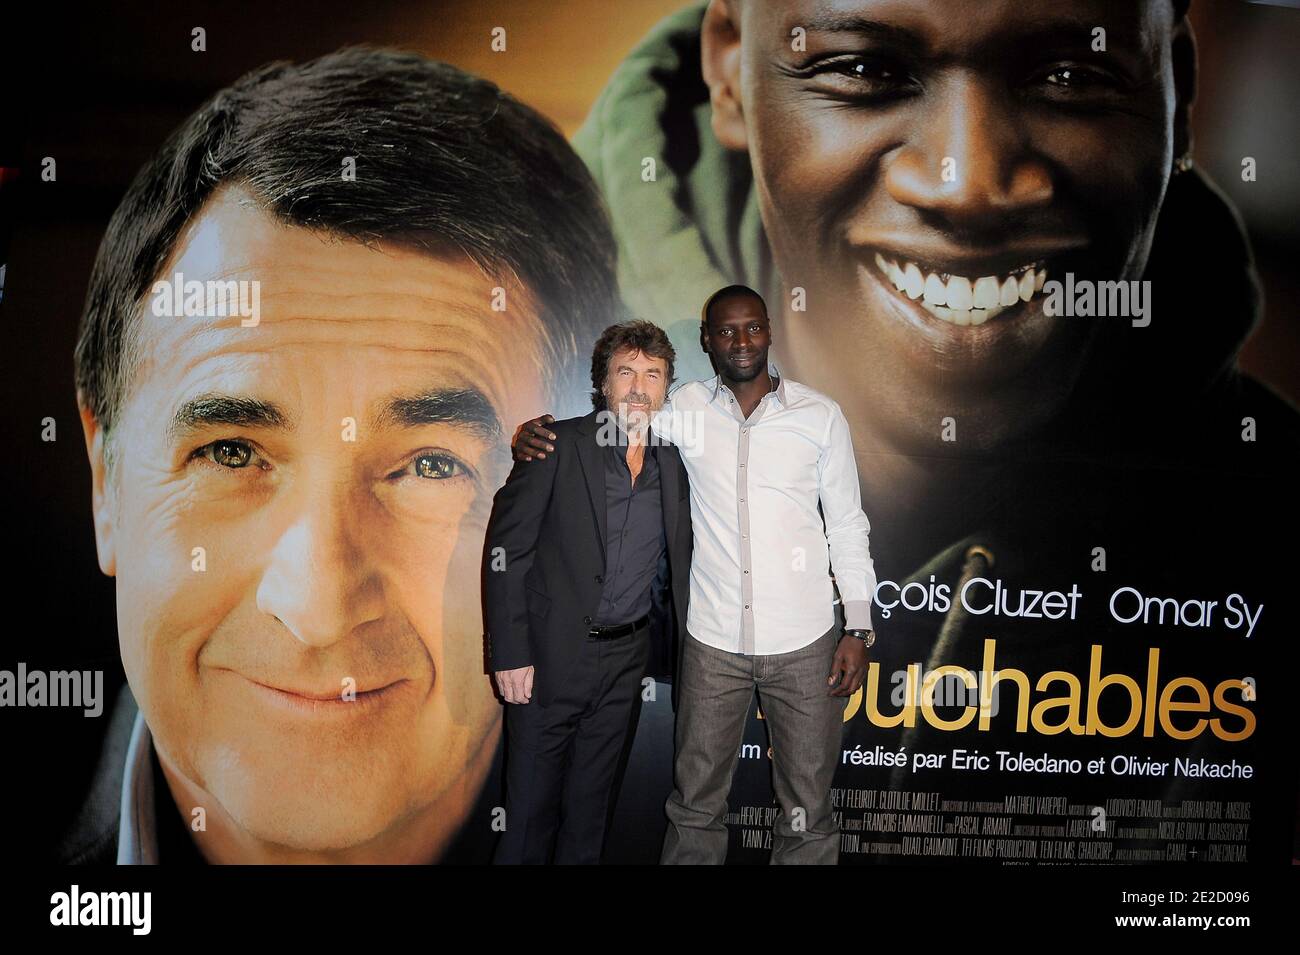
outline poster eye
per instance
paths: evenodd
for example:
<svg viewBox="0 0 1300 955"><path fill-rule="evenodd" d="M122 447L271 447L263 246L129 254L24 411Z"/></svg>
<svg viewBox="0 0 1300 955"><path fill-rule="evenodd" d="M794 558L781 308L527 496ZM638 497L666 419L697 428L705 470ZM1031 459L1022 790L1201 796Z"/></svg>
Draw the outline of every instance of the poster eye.
<svg viewBox="0 0 1300 955"><path fill-rule="evenodd" d="M200 457L219 467L231 470L242 470L254 464L259 458L251 445L244 441L221 439L210 443L194 451L194 457Z"/></svg>
<svg viewBox="0 0 1300 955"><path fill-rule="evenodd" d="M446 480L457 476L465 471L462 464L452 455L437 453L425 453L416 458L414 463L416 472L420 477L435 480Z"/></svg>

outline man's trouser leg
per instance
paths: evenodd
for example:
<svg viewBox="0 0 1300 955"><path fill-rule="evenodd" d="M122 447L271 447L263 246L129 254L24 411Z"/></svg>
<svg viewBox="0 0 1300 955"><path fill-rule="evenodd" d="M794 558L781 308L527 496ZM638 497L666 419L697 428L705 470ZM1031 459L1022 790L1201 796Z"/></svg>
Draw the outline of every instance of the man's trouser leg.
<svg viewBox="0 0 1300 955"><path fill-rule="evenodd" d="M789 653L759 656L758 687L760 703L772 743L773 781L780 812L774 824L771 864L837 864L841 834L833 814L830 791L841 748L844 711L848 698L828 696L828 679L840 634L838 624L809 646Z"/></svg>
<svg viewBox="0 0 1300 955"><path fill-rule="evenodd" d="M674 790L665 804L669 823L660 864L722 864L727 857L728 833L724 818L745 724L754 691L754 657L723 651L706 645L686 634L682 655L675 734Z"/></svg>
<svg viewBox="0 0 1300 955"><path fill-rule="evenodd" d="M599 864L619 782L617 777L628 738L634 733L640 711L642 682L648 663L650 635L648 625L627 636L608 639L593 639L585 649L596 655L598 684L589 705L579 720L561 800L561 821L555 849L555 864Z"/></svg>
<svg viewBox="0 0 1300 955"><path fill-rule="evenodd" d="M565 686L547 706L542 706L535 696L529 703L506 705L507 748L506 753L506 827L496 848L493 864L546 864L550 862L559 823L560 800L577 725L587 701L581 685L585 680L566 681Z"/></svg>

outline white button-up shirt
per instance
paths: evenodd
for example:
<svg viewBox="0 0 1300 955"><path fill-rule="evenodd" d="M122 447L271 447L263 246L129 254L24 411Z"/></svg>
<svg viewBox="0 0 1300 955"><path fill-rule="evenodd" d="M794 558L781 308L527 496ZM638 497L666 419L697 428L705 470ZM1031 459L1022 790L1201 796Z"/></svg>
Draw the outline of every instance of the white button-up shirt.
<svg viewBox="0 0 1300 955"><path fill-rule="evenodd" d="M778 384L745 419L738 400L719 377L680 384L652 420L653 430L679 448L689 477L694 539L687 626L691 636L715 648L745 654L779 654L806 647L834 624L834 585L838 585L847 628L868 628L876 577L868 543L869 523L861 505L857 468L847 421L839 405L826 395L779 375L774 362L767 368Z"/></svg>

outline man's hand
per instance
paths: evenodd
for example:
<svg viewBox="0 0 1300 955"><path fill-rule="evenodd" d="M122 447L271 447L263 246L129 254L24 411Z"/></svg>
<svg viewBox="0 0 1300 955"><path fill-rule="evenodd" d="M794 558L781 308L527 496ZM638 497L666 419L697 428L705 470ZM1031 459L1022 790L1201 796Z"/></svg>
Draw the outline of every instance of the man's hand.
<svg viewBox="0 0 1300 955"><path fill-rule="evenodd" d="M868 662L867 648L862 640L853 636L845 635L840 640L833 660L831 673L828 678L829 696L848 697L860 688L866 675Z"/></svg>
<svg viewBox="0 0 1300 955"><path fill-rule="evenodd" d="M512 441L512 453L515 460L528 461L538 458L545 458L548 451L554 451L554 447L550 442L555 441L557 436L543 426L555 421L554 417L548 413L529 420L519 426Z"/></svg>
<svg viewBox="0 0 1300 955"><path fill-rule="evenodd" d="M530 702L532 694L534 678L534 667L530 665L525 667L501 671L495 671L494 676L499 690L504 699L509 703L524 704Z"/></svg>

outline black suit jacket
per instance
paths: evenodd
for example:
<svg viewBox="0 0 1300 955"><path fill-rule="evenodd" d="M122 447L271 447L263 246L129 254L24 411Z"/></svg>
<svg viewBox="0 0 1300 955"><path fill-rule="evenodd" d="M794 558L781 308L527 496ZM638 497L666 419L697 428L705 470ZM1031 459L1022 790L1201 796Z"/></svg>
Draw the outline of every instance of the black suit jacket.
<svg viewBox="0 0 1300 955"><path fill-rule="evenodd" d="M596 438L601 425L596 410L585 416L558 421L548 426L558 437L544 459L515 463L505 484L496 495L485 538L483 590L490 666L493 671L535 666L533 698L546 706L567 676L598 610L603 588L607 521L604 461ZM667 542L667 573L656 579L651 624L650 676L670 679L685 630L692 542L688 479L677 448L661 442L658 449L663 518Z"/></svg>

